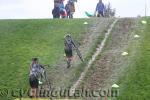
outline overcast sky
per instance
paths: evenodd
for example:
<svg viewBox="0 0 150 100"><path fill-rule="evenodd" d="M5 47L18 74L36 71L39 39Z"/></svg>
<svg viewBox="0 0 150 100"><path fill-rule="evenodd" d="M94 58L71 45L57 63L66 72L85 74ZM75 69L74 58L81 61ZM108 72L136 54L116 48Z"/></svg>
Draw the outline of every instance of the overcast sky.
<svg viewBox="0 0 150 100"><path fill-rule="evenodd" d="M23 18L52 18L52 16L51 12L53 8L53 1L55 0L0 0L0 19L4 19ZM125 17L137 17L135 16L140 15L144 16L145 14L145 3L147 4L147 15L150 15L150 8L148 5L149 3L150 5L150 0L103 0L103 1L106 5L109 1L111 3L112 7L112 8L116 8L117 17L118 16ZM94 14L95 7L98 0L78 0L78 1L76 4L76 11L74 15L76 18L85 17L86 17L85 13L83 12L87 11L92 14L93 12Z"/></svg>

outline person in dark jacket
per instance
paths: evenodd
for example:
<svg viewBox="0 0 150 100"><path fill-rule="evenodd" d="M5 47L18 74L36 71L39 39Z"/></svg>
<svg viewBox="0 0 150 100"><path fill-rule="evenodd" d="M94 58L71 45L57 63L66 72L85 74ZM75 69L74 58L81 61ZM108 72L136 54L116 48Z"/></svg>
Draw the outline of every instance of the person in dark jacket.
<svg viewBox="0 0 150 100"><path fill-rule="evenodd" d="M37 97L39 82L38 77L39 69L38 58L32 58L32 62L29 68L29 81L31 89L31 92L30 96L33 97Z"/></svg>
<svg viewBox="0 0 150 100"><path fill-rule="evenodd" d="M70 5L69 0L65 6L65 7L67 14L67 18L71 18L71 16Z"/></svg>
<svg viewBox="0 0 150 100"><path fill-rule="evenodd" d="M60 8L56 5L55 5L53 10L52 11L53 18L60 18Z"/></svg>
<svg viewBox="0 0 150 100"><path fill-rule="evenodd" d="M64 36L64 49L66 57L67 64L67 68L69 68L71 66L71 62L73 57L73 53L74 43L72 39L70 34L68 34Z"/></svg>
<svg viewBox="0 0 150 100"><path fill-rule="evenodd" d="M31 89L30 97L32 97L37 98L38 96L38 89L39 85L43 83L44 82L39 81L43 78L45 78L45 74L44 76L45 73L44 66L39 64L38 62L38 58L32 58L32 61L29 67L29 82Z"/></svg>

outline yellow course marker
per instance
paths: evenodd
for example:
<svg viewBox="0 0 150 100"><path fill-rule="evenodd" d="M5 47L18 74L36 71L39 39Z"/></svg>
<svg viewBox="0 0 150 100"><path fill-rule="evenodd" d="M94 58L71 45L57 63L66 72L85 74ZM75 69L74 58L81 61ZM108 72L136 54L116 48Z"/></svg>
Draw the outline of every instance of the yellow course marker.
<svg viewBox="0 0 150 100"><path fill-rule="evenodd" d="M147 24L147 21L144 20L140 22L142 22L142 24Z"/></svg>
<svg viewBox="0 0 150 100"><path fill-rule="evenodd" d="M85 25L86 25L89 23L87 22L82 23Z"/></svg>
<svg viewBox="0 0 150 100"><path fill-rule="evenodd" d="M115 84L114 85L113 83L112 88L119 88L119 85Z"/></svg>
<svg viewBox="0 0 150 100"><path fill-rule="evenodd" d="M134 38L139 38L141 36L138 35L134 35Z"/></svg>
<svg viewBox="0 0 150 100"><path fill-rule="evenodd" d="M126 52L124 52L120 55L125 56L129 54Z"/></svg>

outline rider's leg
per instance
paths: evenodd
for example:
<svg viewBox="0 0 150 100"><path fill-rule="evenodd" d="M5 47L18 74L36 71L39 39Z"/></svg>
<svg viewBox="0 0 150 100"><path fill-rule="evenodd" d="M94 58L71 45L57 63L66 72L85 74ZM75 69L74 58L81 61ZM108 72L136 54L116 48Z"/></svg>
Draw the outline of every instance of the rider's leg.
<svg viewBox="0 0 150 100"><path fill-rule="evenodd" d="M67 68L71 67L70 66L70 62L71 62L69 57L66 57L67 64Z"/></svg>
<svg viewBox="0 0 150 100"><path fill-rule="evenodd" d="M37 98L38 96L38 88L31 88L31 94L30 92L31 95L30 96L34 98Z"/></svg>
<svg viewBox="0 0 150 100"><path fill-rule="evenodd" d="M66 57L67 59L67 68L71 67L72 59L73 61L73 56Z"/></svg>
<svg viewBox="0 0 150 100"><path fill-rule="evenodd" d="M35 88L31 88L31 97L34 97L35 99L36 95L36 89Z"/></svg>
<svg viewBox="0 0 150 100"><path fill-rule="evenodd" d="M30 84L31 88L31 92L30 96L35 98L36 96L37 98L38 90L38 84L39 86L38 79L33 75L31 75L29 79Z"/></svg>
<svg viewBox="0 0 150 100"><path fill-rule="evenodd" d="M73 18L73 12L70 12L70 18Z"/></svg>
<svg viewBox="0 0 150 100"><path fill-rule="evenodd" d="M73 56L72 53L72 49L65 49L66 59L67 63L67 67L68 69L71 65L72 57Z"/></svg>

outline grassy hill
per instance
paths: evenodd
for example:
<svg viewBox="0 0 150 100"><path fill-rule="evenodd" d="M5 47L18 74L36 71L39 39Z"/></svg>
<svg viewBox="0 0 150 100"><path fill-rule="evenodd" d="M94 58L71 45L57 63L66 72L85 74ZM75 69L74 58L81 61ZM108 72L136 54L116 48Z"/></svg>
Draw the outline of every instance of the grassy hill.
<svg viewBox="0 0 150 100"><path fill-rule="evenodd" d="M9 89L9 93L13 90L19 89L21 88L25 89L29 88L28 78L29 70L29 65L31 62L31 58L34 57L38 57L40 62L40 64L44 64L55 65L48 68L49 75L50 73L50 78L53 78L54 85L59 86L65 86L72 85L75 80L77 80L80 74L84 69L84 66L81 66L77 67L77 64L79 64L78 60L74 67L69 70L66 70L66 68L64 60L63 61L64 52L63 47L64 49L63 39L64 35L68 32L70 33L71 31L71 34L75 41L82 43L81 47L81 51L86 59L87 56L88 58L93 54L92 50L96 48L96 44L98 39L99 41L103 38L103 34L105 30L113 20L111 19L84 19L62 20L49 20L44 19L42 20L0 20L0 70L1 75L0 80L0 89ZM90 25L85 25L83 24L86 20L89 24ZM10 98L3 98L3 100L7 100ZM74 58L77 59L77 57ZM58 66L56 65L59 64Z"/></svg>
<svg viewBox="0 0 150 100"><path fill-rule="evenodd" d="M120 84L120 95L118 98L118 100L149 100L150 98L150 94L149 96L150 90L150 73L149 75L150 67L150 37L149 31L150 33L150 18L142 18L144 19L140 19L137 25L137 27L134 32L140 36L140 39L139 39L132 41L128 49L130 49L129 50L131 54L129 60L130 60L128 65L127 63L128 68L120 79L119 78L118 84ZM148 24L144 25L140 22L144 20L145 21L147 21L147 23Z"/></svg>
<svg viewBox="0 0 150 100"><path fill-rule="evenodd" d="M28 86L28 77L29 65L31 62L32 57L38 57L41 64L48 64L52 65L52 64L56 63L57 59L64 54L63 47L63 38L66 33L69 32L73 35L71 36L77 40L80 40L84 34L86 26L82 23L87 20L85 19L77 19L75 20L0 20L0 76L1 74L0 81L0 88L14 89L19 88L27 88Z"/></svg>
<svg viewBox="0 0 150 100"><path fill-rule="evenodd" d="M63 60L64 53L63 46L63 38L66 32L71 32L73 38L77 41L85 44L81 45L82 53L90 58L96 48L96 44L100 43L108 27L112 22L113 20L104 19L98 20L100 19L84 19L62 20L52 20L44 19L42 20L0 20L0 84L0 88L1 90L5 88L10 90L24 88L24 89L29 88L28 81L28 76L29 66L32 57L38 57L41 64L47 64L54 65L59 64L59 67L55 66L50 66L49 69L50 76L54 78L54 82L56 85L67 86L73 84L73 82L77 80L80 74L86 66L75 66L67 71L65 66L61 66L65 63ZM83 81L81 82L81 86L79 88L83 86L89 89L99 89L99 87L106 87L111 85L114 83L119 84L120 94L117 100L148 100L150 91L149 89L150 85L150 73L149 75L150 66L149 62L150 58L150 37L149 33L150 29L150 18L140 19L131 18L127 19L120 19L115 26L110 36L102 53L96 60ZM127 51L130 54L126 56L121 56L121 52ZM141 24L141 20L145 20L148 22L145 25ZM7 100L11 100L11 98L1 98L0 96L0 100ZM141 37L137 39L133 35L137 34ZM86 21L91 24L87 25L82 24ZM59 61L63 61L60 64ZM91 100L91 98L86 99ZM59 79L59 82L56 81Z"/></svg>

